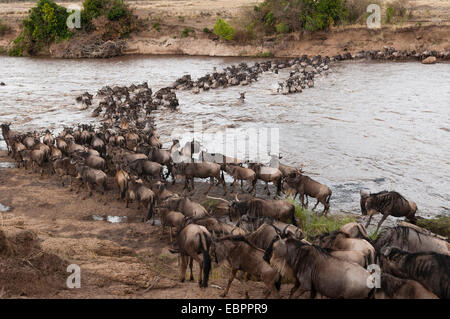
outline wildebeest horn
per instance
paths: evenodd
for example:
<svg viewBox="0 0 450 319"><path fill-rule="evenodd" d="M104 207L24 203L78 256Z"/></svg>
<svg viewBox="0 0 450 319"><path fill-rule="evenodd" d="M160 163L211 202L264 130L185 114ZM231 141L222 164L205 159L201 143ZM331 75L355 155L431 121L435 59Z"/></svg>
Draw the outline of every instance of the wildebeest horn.
<svg viewBox="0 0 450 319"><path fill-rule="evenodd" d="M360 190L360 196L363 198L368 197L370 194L367 192L363 190Z"/></svg>
<svg viewBox="0 0 450 319"><path fill-rule="evenodd" d="M236 202L239 202L238 195L239 194L235 194L235 198Z"/></svg>
<svg viewBox="0 0 450 319"><path fill-rule="evenodd" d="M388 257L390 253L392 248L391 247L387 247L385 248L383 248L380 252L386 257L387 255Z"/></svg>
<svg viewBox="0 0 450 319"><path fill-rule="evenodd" d="M217 200L225 201L223 202L229 203L229 201L222 198L218 198L207 195L206 197L209 198Z"/></svg>

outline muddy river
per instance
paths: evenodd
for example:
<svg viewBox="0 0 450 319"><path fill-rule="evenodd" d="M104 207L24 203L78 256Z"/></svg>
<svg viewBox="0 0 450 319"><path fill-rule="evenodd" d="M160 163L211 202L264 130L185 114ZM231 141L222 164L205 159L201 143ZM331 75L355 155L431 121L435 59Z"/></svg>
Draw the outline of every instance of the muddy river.
<svg viewBox="0 0 450 319"><path fill-rule="evenodd" d="M298 94L280 95L275 93L276 85L288 77L288 69L276 76L272 72L261 75L260 80L250 85L213 90L196 95L187 91L177 91L180 107L178 112L163 110L155 112L156 123L163 140L168 144L172 136L187 139L195 121L201 121L209 133L227 130L234 132L265 129L278 130L279 147L270 151L281 155L285 163L297 166L303 164L308 175L331 187L333 194L331 201L332 209L359 213L359 189L365 189L374 192L382 190L396 190L418 204L418 215L426 217L450 213L450 64L423 65L417 62L397 63L346 62L332 65L331 71L316 78L315 87ZM127 85L147 82L151 88L156 89L169 85L177 78L189 73L194 79L212 71L214 66L219 70L228 65L256 61L230 58L183 57L131 57L106 60L61 60L0 57L0 80L7 84L0 87L0 122L11 121L13 129L30 130L50 129L58 131L65 125L98 121L90 117L90 111L83 111L75 104L75 97L86 91L93 93L105 85ZM210 152L219 151L234 142L213 141L212 134L205 134L202 143ZM237 156L246 145L237 139ZM238 102L239 93L246 91L245 103ZM269 158L265 150L260 152L263 159ZM233 156L228 146L225 153Z"/></svg>

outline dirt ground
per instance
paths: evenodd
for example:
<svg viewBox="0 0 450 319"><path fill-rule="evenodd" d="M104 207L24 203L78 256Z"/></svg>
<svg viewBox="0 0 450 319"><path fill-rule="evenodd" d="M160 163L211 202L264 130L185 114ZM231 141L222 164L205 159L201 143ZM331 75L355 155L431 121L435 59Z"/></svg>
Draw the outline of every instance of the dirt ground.
<svg viewBox="0 0 450 319"><path fill-rule="evenodd" d="M202 0L198 1L186 0L173 1L148 0L140 1L128 1L140 18L147 19L148 23L147 28L128 39L124 54L175 54L221 56L254 56L269 52L278 57L297 56L303 54L314 55L318 54L331 56L345 51L354 53L360 50L380 50L386 45L392 46L399 50L450 50L450 0L411 0L415 8L414 17L404 22L391 25L383 25L380 30L371 30L362 25L357 25L333 28L327 32L305 33L294 33L281 38L268 39L261 43L241 44L229 44L214 40L202 31L206 27L211 29L218 17L235 23L247 8L251 8L263 0ZM12 31L0 38L0 48L6 49L14 38L19 34L21 22L35 2L22 2L18 3L0 3L0 20L12 27ZM63 2L56 2L67 7L81 7L81 1ZM184 28L194 29L195 33L183 39L181 35ZM58 56L58 48L54 48L52 55ZM153 23L158 23L160 30L153 28Z"/></svg>
<svg viewBox="0 0 450 319"><path fill-rule="evenodd" d="M214 264L208 288L199 288L197 283L188 281L188 274L184 283L180 282L176 255L169 252L170 245L168 233L162 235L162 227L140 222L143 212L138 210L136 204L131 204L129 208L125 208L125 203L117 200L118 194L111 179L110 190L103 196L97 192L90 198L82 200L88 194L82 190L80 194L76 194L77 187L71 192L68 186L64 187L56 176L41 175L26 171L22 168L2 168L0 172L0 203L13 209L1 213L0 228L0 297L7 298L192 298L219 298L227 282L228 270ZM71 274L66 271L68 264L78 264L81 269L81 288L66 288L66 279ZM113 223L93 220L92 215L128 216L128 223ZM236 279L232 284L228 298L245 298L245 286ZM264 284L250 281L246 284L249 288L251 298L263 298ZM200 186L194 198L201 201L205 189ZM0 153L0 162L11 162L3 149ZM282 285L282 296L287 297L291 284ZM224 194L218 186L211 191L211 196ZM198 269L194 264L194 276L197 281ZM174 186L178 189L182 187L182 183Z"/></svg>

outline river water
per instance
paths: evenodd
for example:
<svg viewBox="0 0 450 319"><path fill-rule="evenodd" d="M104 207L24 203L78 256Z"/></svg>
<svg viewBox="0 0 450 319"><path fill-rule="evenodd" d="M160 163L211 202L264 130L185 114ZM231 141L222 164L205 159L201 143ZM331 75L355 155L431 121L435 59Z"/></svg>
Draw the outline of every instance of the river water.
<svg viewBox="0 0 450 319"><path fill-rule="evenodd" d="M279 131L279 148L270 150L282 156L282 162L295 166L304 165L304 170L313 178L330 186L333 192L331 201L332 209L359 213L359 189L372 191L395 190L417 203L419 216L427 217L450 213L450 64L423 65L416 62L395 63L341 62L332 66L330 72L317 77L314 88L306 89L301 94L281 95L273 93L278 81L286 80L289 70L284 70L277 76L269 72L261 76L259 81L246 86L212 90L196 95L187 91L176 91L181 106L178 112L163 110L155 112L156 123L163 140L169 144L171 137L190 138L181 132L192 131L195 121L202 121L203 127L212 132L228 129L243 130L269 128ZM83 111L75 104L75 97L85 91L93 93L105 85L127 85L147 82L153 90L169 85L177 78L189 73L194 79L212 71L215 65L219 71L227 65L243 62L253 63L256 59L160 56L156 57L129 57L104 60L61 60L0 57L0 78L7 86L0 86L0 122L11 121L13 129L28 130L59 130L65 125L99 121L90 117L91 110ZM223 143L213 142L211 135L205 134L202 144L210 151L220 151L223 145L230 145L230 141ZM244 104L238 101L239 91L247 93ZM245 143L238 140L238 157ZM264 150L262 158L269 158Z"/></svg>

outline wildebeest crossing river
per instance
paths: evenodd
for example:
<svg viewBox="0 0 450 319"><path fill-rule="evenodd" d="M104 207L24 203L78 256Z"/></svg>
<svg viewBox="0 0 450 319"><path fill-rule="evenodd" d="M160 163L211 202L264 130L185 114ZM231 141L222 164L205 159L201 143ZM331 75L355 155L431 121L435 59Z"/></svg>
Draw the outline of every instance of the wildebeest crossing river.
<svg viewBox="0 0 450 319"><path fill-rule="evenodd" d="M213 90L196 95L189 91L177 91L180 107L175 113L165 108L155 113L156 124L163 140L170 135L175 127L190 131L195 120L202 120L208 130L222 130L226 128L274 127L279 129L280 151L284 163L295 166L304 164L304 170L315 179L332 188L331 212L338 210L359 213L359 189L366 189L371 191L396 190L417 203L419 216L426 217L450 213L450 64L423 65L416 62L394 63L343 62L333 64L330 72L317 78L315 87L298 94L284 95L273 93L277 83L288 78L288 70L282 70L278 76L270 72L261 75L260 79L249 86L239 86ZM106 60L72 60L0 58L0 80L7 84L0 88L0 122L11 122L15 130L60 130L63 126L98 121L90 117L91 112L80 110L74 98L85 91L93 94L103 86L139 84L146 81L153 90L169 85L184 74L191 74L193 80L213 70L242 62L252 63L256 59L160 56L162 57L131 57ZM244 104L238 103L239 93L246 91ZM206 147L213 148L205 141Z"/></svg>

